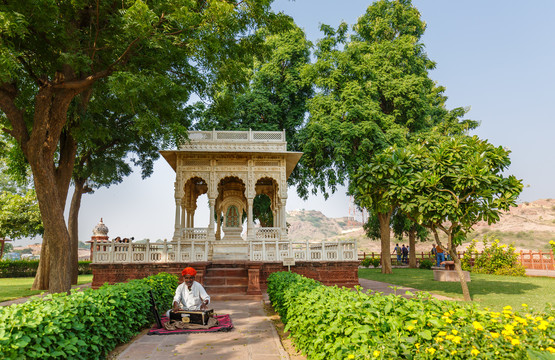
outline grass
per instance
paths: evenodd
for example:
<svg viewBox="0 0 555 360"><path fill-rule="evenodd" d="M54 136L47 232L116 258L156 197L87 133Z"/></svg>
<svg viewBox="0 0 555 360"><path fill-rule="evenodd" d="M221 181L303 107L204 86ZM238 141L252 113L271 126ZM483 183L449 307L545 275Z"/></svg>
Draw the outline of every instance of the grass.
<svg viewBox="0 0 555 360"><path fill-rule="evenodd" d="M542 311L550 302L555 305L553 294L555 294L555 279L542 277L520 277L480 274L471 273L471 280L468 284L469 290L472 300L482 306L498 312L505 306L509 305L516 309L520 309L522 303L527 304L532 310ZM380 269L359 269L359 277L417 289L461 300L463 299L460 282L439 282L433 280L433 274L432 270L414 269L393 269L393 274L381 274Z"/></svg>
<svg viewBox="0 0 555 360"><path fill-rule="evenodd" d="M18 298L31 296L39 294L45 291L41 290L30 290L31 285L32 286L34 279L33 277L28 277L24 278L0 278L0 302L16 299ZM88 283L92 282L93 274L87 275L79 275L78 280L79 285Z"/></svg>

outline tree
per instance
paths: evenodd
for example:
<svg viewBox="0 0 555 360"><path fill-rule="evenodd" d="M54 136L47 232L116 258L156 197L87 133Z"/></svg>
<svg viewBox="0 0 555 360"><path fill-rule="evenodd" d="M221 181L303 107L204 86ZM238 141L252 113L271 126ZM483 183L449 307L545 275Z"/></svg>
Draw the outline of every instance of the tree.
<svg viewBox="0 0 555 360"><path fill-rule="evenodd" d="M371 219L376 217L378 221L379 236L381 241L381 251L382 273L387 274L392 273L391 265L390 246L390 220L395 211L400 205L399 200L400 196L395 191L401 193L405 192L404 183L408 177L407 173L412 172L410 155L403 151L397 151L397 147L392 147L374 156L367 165L361 166L356 174L352 178L349 188L349 193L353 195L356 203L360 206L368 210Z"/></svg>
<svg viewBox="0 0 555 360"><path fill-rule="evenodd" d="M429 234L428 230L410 219L397 207L393 211L389 223L395 237L399 240L403 240L404 236L407 236L409 241L409 268L417 268L415 246L416 248L416 240L422 241L426 241ZM380 225L378 217L371 211L367 223L363 225L367 236L372 239L380 239Z"/></svg>
<svg viewBox="0 0 555 360"><path fill-rule="evenodd" d="M40 216L38 204L34 190L25 183L25 173L26 169L24 165L15 165L17 159L12 158L18 153L13 151L13 146L0 138L0 238L8 238L15 239L27 237L34 237L42 234L44 230ZM14 164L15 173L9 173L7 167L9 163ZM17 171L23 170L23 175Z"/></svg>
<svg viewBox="0 0 555 360"><path fill-rule="evenodd" d="M512 175L504 176L503 172L510 166L509 151L501 147L497 147L475 136L454 136L452 137L435 137L421 144L415 145L407 149L396 149L397 153L405 152L411 155L406 157L413 159L410 166L413 170L405 172L405 176L392 181L392 185L388 191L388 197L395 198L403 211L420 224L429 228L434 235L437 244L441 245L438 230L444 232L447 237L447 248L455 264L455 268L459 275L465 301L471 300L468 289L457 253L457 248L478 221L486 221L490 224L498 221L500 212L516 205L516 200L522 189L522 182Z"/></svg>
<svg viewBox="0 0 555 360"><path fill-rule="evenodd" d="M68 116L70 106L76 106L83 115L90 101L96 94L98 81L105 79L114 93L124 88L126 93L133 94L133 89L162 83L175 89L184 88L189 93L203 90L203 85L217 81L235 81L242 78L237 70L260 40L255 31L260 24L281 20L270 12L268 0L241 2L214 0L209 2L201 1L180 2L160 1L146 3L139 0L118 2L107 0L74 2L60 4L41 0L37 2L24 2L8 0L3 4L3 15L0 19L2 38L0 45L0 118L2 130L16 140L31 168L45 230L43 244L46 256L42 256L34 288L48 288L53 292L69 291L71 280L70 239L63 215L68 190L74 167L77 145L69 124L80 119ZM189 97L183 97L184 105ZM128 101L133 104L133 97Z"/></svg>
<svg viewBox="0 0 555 360"><path fill-rule="evenodd" d="M300 162L297 180L299 196L307 196L310 185L314 194L320 190L326 197L329 188L333 193L337 186L348 183L359 167L369 162L376 153L394 144L404 145L411 134L418 133L444 121L449 117L459 121L465 110L458 108L448 112L444 105L446 98L443 94L444 88L436 85L427 73L435 67L435 63L428 58L420 41L425 29L425 24L420 18L419 11L406 0L392 1L380 0L371 5L352 28L352 35L349 35L349 27L344 22L336 29L326 25L321 27L325 37L318 42L315 53L316 61L306 72L307 78L314 83L317 93L308 103L309 116L307 124L300 135L304 155Z"/></svg>
<svg viewBox="0 0 555 360"><path fill-rule="evenodd" d="M71 200L68 221L71 246L72 284L76 284L78 277L78 218L82 195L93 192L98 188L119 183L132 172L131 164L140 167L143 179L151 175L154 161L159 158L158 149L177 145L186 135L186 129L189 124L190 108L181 104L183 98L188 96L187 91L173 88L163 83L142 83L143 87L134 88L131 95L128 90L123 92L110 92L106 81L101 81L96 85L106 88L90 101L85 114L79 112L73 115L81 118L71 130L78 143L76 159L73 172L74 193ZM173 111L168 111L167 107L173 103Z"/></svg>
<svg viewBox="0 0 555 360"><path fill-rule="evenodd" d="M260 34L264 39L263 56L255 61L249 76L249 86L245 89L238 89L227 84L216 84L210 93L212 96L210 105L206 106L201 102L197 103L196 120L196 128L200 130L210 130L214 128L234 130L278 131L285 130L289 150L297 151L300 147L296 134L303 124L306 112L306 102L312 94L312 85L302 77L303 71L310 61L310 51L311 43L307 40L303 31L290 21L288 30L276 33L266 29L261 29Z"/></svg>

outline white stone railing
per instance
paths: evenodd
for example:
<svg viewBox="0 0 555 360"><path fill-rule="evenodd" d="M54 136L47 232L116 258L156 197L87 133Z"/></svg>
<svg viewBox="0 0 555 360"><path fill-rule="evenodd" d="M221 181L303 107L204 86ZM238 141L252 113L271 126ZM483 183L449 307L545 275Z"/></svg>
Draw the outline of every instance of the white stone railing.
<svg viewBox="0 0 555 360"><path fill-rule="evenodd" d="M168 242L168 241L153 243L149 241L145 243L121 243L112 241L110 242L97 242L96 240L92 242L93 256L92 263L156 263L179 262L189 262L208 261L209 242L205 241L180 241Z"/></svg>
<svg viewBox="0 0 555 360"><path fill-rule="evenodd" d="M255 240L280 240L281 238L281 228L271 227L267 227L265 228L255 228Z"/></svg>
<svg viewBox="0 0 555 360"><path fill-rule="evenodd" d="M209 260L209 249L212 242L204 240L197 241L181 240L152 243L148 241L144 243L99 242L95 240L92 244L93 254L93 263L159 263L182 262L197 262ZM282 261L286 258L293 258L297 261L357 261L356 241L324 241L316 243L307 241L267 240L263 239L246 242L249 246L248 254L251 261ZM265 236L269 234L275 234L275 232L261 232Z"/></svg>
<svg viewBox="0 0 555 360"><path fill-rule="evenodd" d="M208 228L185 228L183 229L182 230L182 239L188 241L199 241L203 240L204 241L208 239Z"/></svg>
<svg viewBox="0 0 555 360"><path fill-rule="evenodd" d="M356 241L324 241L316 243L307 241L303 242L297 241L259 241L255 240L250 242L249 260L254 261L281 261L285 258L293 258L297 261L357 261Z"/></svg>
<svg viewBox="0 0 555 360"><path fill-rule="evenodd" d="M260 142L285 142L285 131L228 131L214 130L212 131L192 131L188 133L189 138L191 142L213 142L217 141Z"/></svg>

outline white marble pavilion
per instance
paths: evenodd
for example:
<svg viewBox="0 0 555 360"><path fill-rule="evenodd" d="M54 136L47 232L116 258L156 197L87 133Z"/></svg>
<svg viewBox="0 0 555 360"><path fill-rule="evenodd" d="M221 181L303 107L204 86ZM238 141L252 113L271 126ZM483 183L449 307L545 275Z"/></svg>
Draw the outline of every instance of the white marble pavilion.
<svg viewBox="0 0 555 360"><path fill-rule="evenodd" d="M93 255L93 262L101 263L128 262L183 262L233 260L262 261L281 261L285 258L293 258L298 261L356 261L356 241L292 242L288 240L286 221L287 180L303 153L287 151L285 132L249 131L214 131L194 131L189 133L189 141L177 150L160 152L177 174L174 185L175 208L175 223L172 240L161 243L140 243L120 244L107 247L97 247ZM271 227L255 226L253 218L254 197L261 194L268 196L271 202L271 210L273 214L273 223ZM207 194L210 216L208 227L195 227L194 218L199 196ZM246 232L242 236L244 220L242 215L246 213Z"/></svg>

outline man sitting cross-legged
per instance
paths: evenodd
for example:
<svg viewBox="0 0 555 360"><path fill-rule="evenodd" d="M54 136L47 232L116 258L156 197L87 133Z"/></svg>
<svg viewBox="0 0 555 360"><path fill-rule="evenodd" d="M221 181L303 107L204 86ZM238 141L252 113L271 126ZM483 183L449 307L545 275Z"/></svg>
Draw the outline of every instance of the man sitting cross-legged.
<svg viewBox="0 0 555 360"><path fill-rule="evenodd" d="M210 302L210 297L206 292L202 285L194 280L196 273L197 273L195 269L191 267L187 267L182 271L183 281L177 288L173 301L172 311L176 312L180 310L187 310L191 311L202 310L206 310L207 306ZM169 317L169 311L165 314Z"/></svg>

